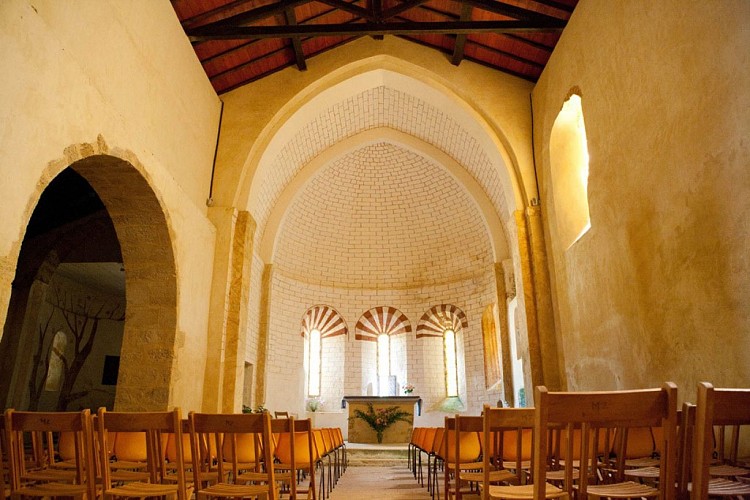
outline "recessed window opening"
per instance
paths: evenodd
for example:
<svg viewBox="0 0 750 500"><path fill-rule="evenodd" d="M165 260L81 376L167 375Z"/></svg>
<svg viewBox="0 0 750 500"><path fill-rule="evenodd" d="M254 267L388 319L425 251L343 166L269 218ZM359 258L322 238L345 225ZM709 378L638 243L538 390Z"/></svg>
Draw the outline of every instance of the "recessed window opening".
<svg viewBox="0 0 750 500"><path fill-rule="evenodd" d="M309 334L308 367L309 365L308 384L308 396L312 397L316 397L320 396L321 388L321 362L322 358L321 341L321 332L317 329L312 329Z"/></svg>
<svg viewBox="0 0 750 500"><path fill-rule="evenodd" d="M446 329L443 336L444 340L444 353L446 380L446 392L447 397L458 397L458 374L456 350L456 338L454 330L450 329Z"/></svg>
<svg viewBox="0 0 750 500"><path fill-rule="evenodd" d="M377 340L377 361L378 383L378 396L388 396L390 392L390 337L386 334L379 334Z"/></svg>
<svg viewBox="0 0 750 500"><path fill-rule="evenodd" d="M553 125L550 138L551 180L557 233L565 250L576 242L591 228L588 198L589 157L585 126L580 96L572 95L564 104Z"/></svg>

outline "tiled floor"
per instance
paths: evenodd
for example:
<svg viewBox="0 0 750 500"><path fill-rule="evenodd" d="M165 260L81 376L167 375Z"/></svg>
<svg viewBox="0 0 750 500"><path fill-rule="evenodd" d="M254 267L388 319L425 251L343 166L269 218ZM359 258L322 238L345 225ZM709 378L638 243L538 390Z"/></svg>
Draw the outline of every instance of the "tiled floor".
<svg viewBox="0 0 750 500"><path fill-rule="evenodd" d="M364 466L362 467L348 467L331 493L329 500L426 500L431 498L425 487L421 487L412 474L405 466L377 467Z"/></svg>

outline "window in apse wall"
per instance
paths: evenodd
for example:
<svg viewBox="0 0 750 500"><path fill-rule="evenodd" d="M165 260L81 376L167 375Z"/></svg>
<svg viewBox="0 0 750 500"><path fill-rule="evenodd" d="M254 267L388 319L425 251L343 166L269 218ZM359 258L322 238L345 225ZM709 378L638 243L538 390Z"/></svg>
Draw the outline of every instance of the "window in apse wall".
<svg viewBox="0 0 750 500"><path fill-rule="evenodd" d="M589 210L588 195L589 158L586 133L580 96L573 94L564 104L553 125L550 138L551 180L557 233L564 250L576 243L591 227Z"/></svg>
<svg viewBox="0 0 750 500"><path fill-rule="evenodd" d="M378 383L378 396L386 396L390 395L390 343L390 338L388 334L380 334L377 338L377 361Z"/></svg>
<svg viewBox="0 0 750 500"><path fill-rule="evenodd" d="M320 396L321 380L321 362L322 358L321 341L321 332L317 329L312 329L309 334L308 367L308 397L316 397Z"/></svg>
<svg viewBox="0 0 750 500"><path fill-rule="evenodd" d="M446 329L443 334L444 350L445 371L446 377L446 397L458 397L458 374L456 348L456 336L454 330L450 329Z"/></svg>

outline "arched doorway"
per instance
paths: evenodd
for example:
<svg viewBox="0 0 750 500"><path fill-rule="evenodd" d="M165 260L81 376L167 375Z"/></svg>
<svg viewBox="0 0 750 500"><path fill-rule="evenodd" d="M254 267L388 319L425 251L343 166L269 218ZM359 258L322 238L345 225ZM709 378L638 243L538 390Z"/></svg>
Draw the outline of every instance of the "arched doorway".
<svg viewBox="0 0 750 500"><path fill-rule="evenodd" d="M104 376L104 363L108 363L109 381L113 370L117 371L117 386L114 407L120 410L155 410L168 408L175 344L177 290L174 257L167 219L157 196L142 173L142 169L133 158L124 159L108 154L97 154L101 148L95 146L68 151L69 162L61 175L76 175L85 181L100 200L101 208L109 218L115 245L119 242L120 266L124 275L124 303L120 309L91 303L89 310L112 315L109 320L123 320L119 369L113 368L117 363L112 354L99 353L101 365L99 376ZM20 360L23 346L33 342L29 336L39 329L24 317L29 300L42 300L47 290L29 290L28 294L16 293L16 287L20 282L17 273L0 349L4 359ZM31 273L37 282L49 284L60 266L59 255L51 248L28 263L18 267L18 271ZM28 383L32 375L29 368L2 382L5 386L0 388L11 399L28 401ZM86 220L79 220L80 227L100 235L101 228L93 230ZM102 249L84 246L86 252L93 254ZM46 377L37 372L35 382ZM29 257L19 255L19 264ZM74 326L86 319L74 319ZM39 359L33 366L45 366Z"/></svg>

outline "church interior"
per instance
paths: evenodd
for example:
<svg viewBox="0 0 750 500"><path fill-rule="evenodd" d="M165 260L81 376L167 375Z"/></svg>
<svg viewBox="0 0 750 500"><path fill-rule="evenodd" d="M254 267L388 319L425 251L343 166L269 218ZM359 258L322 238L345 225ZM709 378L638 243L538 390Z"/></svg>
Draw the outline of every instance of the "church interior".
<svg viewBox="0 0 750 500"><path fill-rule="evenodd" d="M0 3L0 116L0 325L0 395L4 408L53 411L91 409L236 413L260 409L287 412L322 426L347 429L346 397L418 397L413 426L440 426L447 415L481 413L483 406L534 406L534 388L543 385L552 391L602 391L649 388L675 382L679 401L694 401L701 380L719 387L750 387L750 1L582 0L281 2L160 0L96 1L7 0ZM393 16L374 32L354 31L370 7ZM419 32L421 20L488 31ZM326 21L331 34L308 29ZM332 20L313 19L328 7Z"/></svg>

